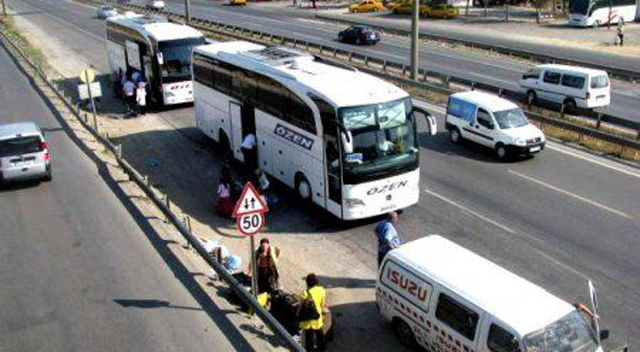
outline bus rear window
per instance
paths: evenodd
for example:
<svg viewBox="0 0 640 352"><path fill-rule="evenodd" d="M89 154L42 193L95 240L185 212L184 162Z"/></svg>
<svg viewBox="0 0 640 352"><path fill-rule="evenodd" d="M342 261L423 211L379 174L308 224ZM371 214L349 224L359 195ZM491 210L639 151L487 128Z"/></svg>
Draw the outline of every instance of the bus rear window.
<svg viewBox="0 0 640 352"><path fill-rule="evenodd" d="M605 75L602 75L598 76L592 77L591 82L591 88L597 89L598 88L604 88L608 87L609 83L608 77Z"/></svg>

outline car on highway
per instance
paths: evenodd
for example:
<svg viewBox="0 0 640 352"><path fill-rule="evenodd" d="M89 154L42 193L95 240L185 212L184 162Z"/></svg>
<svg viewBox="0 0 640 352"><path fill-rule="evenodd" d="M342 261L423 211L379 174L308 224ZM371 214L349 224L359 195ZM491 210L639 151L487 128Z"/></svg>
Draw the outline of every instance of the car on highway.
<svg viewBox="0 0 640 352"><path fill-rule="evenodd" d="M397 0L397 1L386 3L388 4L383 4L387 9L393 11L394 8L399 5L407 1L405 0Z"/></svg>
<svg viewBox="0 0 640 352"><path fill-rule="evenodd" d="M164 0L150 0L147 4L147 8L154 10L162 10L165 8L165 4Z"/></svg>
<svg viewBox="0 0 640 352"><path fill-rule="evenodd" d="M413 2L411 1L404 1L395 5L393 9L392 10L393 13L400 14L411 14L412 12ZM430 7L426 5L420 5L419 11L420 15L425 16L430 11Z"/></svg>
<svg viewBox="0 0 640 352"><path fill-rule="evenodd" d="M247 2L246 0L230 0L229 3L229 5L236 6L246 6Z"/></svg>
<svg viewBox="0 0 640 352"><path fill-rule="evenodd" d="M364 45L369 44L374 45L380 41L381 37L380 33L368 26L356 25L357 26L352 26L342 31L338 35L338 41L345 43L352 43L358 45Z"/></svg>
<svg viewBox="0 0 640 352"><path fill-rule="evenodd" d="M31 179L38 179L46 181L50 181L52 177L50 154L41 129L34 122L24 122L0 125L0 183Z"/></svg>
<svg viewBox="0 0 640 352"><path fill-rule="evenodd" d="M381 2L374 0L364 0L357 3L349 6L349 12L355 13L358 12L370 12L381 11L386 10L385 6Z"/></svg>
<svg viewBox="0 0 640 352"><path fill-rule="evenodd" d="M117 15L117 10L110 6L104 5L97 7L97 17L100 19L105 19Z"/></svg>
<svg viewBox="0 0 640 352"><path fill-rule="evenodd" d="M520 91L528 96L528 100L532 103L538 99L565 105L566 111L571 112L575 111L577 107L588 109L609 106L611 98L609 77L606 71L572 66L553 64L542 64L524 73L520 82Z"/></svg>
<svg viewBox="0 0 640 352"><path fill-rule="evenodd" d="M515 104L507 100L491 94L477 91L454 93L449 97L445 121L452 141L457 144L464 139L494 149L498 158L502 160L515 155L532 155L540 152L544 149L546 140L542 131L530 123L522 110Z"/></svg>
<svg viewBox="0 0 640 352"><path fill-rule="evenodd" d="M445 4L439 4L428 7L428 10L423 13L421 12L423 15L434 18L442 18L444 19L455 18L459 16L459 10L457 7Z"/></svg>

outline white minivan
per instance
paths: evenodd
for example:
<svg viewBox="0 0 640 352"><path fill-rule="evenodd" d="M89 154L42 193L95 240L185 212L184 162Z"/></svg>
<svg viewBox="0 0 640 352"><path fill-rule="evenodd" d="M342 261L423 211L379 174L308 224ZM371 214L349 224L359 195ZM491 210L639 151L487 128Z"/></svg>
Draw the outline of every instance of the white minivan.
<svg viewBox="0 0 640 352"><path fill-rule="evenodd" d="M538 99L565 105L566 111L573 111L577 107L588 109L610 105L610 81L606 71L556 64L539 65L525 73L520 82L521 92L527 96L531 103Z"/></svg>
<svg viewBox="0 0 640 352"><path fill-rule="evenodd" d="M523 111L514 103L494 95L477 91L464 92L452 94L449 98L446 115L446 127L450 134L451 140L455 143L459 143L463 138L494 149L499 158L503 159L511 155L522 154L532 155L544 149L546 140L542 131L535 126L530 124Z"/></svg>
<svg viewBox="0 0 640 352"><path fill-rule="evenodd" d="M393 324L402 343L408 346L419 345L430 351L476 352L603 352L600 341L608 337L608 330L601 331L587 314L598 315L585 307L579 311L572 305L530 282L466 249L438 235L430 235L423 238L410 242L388 253L380 267L376 287L376 299L381 315Z"/></svg>

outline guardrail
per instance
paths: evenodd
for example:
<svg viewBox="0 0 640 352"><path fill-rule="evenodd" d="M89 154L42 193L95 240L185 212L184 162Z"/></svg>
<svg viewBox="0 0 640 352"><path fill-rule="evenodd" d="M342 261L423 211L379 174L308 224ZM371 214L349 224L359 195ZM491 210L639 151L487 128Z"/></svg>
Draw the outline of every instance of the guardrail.
<svg viewBox="0 0 640 352"><path fill-rule="evenodd" d="M355 52L315 43L291 37L279 36L241 27L204 19L192 18L190 25L199 29L219 33L233 38L256 41L289 46L306 50L315 50L319 55L345 59L349 62L359 61L366 67L378 66L380 70L367 70L372 74L389 78L389 73L394 71L402 78L407 78L410 71L409 65L387 60L372 57ZM463 86L471 90L480 89L521 101L526 100L526 95L520 92L494 86L479 82L434 71L419 69L419 82L423 83L425 88L445 94L453 93L452 86ZM640 141L640 123L612 115L580 109L580 116L592 119L595 123L596 131L601 128L602 123L606 123L635 131L635 139ZM173 21L184 22L184 16L179 14L149 9L143 6L123 3L122 8L145 12L164 16ZM560 107L563 117L565 109Z"/></svg>
<svg viewBox="0 0 640 352"><path fill-rule="evenodd" d="M64 94L49 79L40 66L33 62L26 53L0 30L2 43L8 43L36 73L74 115L87 130L99 141L114 154L119 165L124 171L146 194L187 241L205 261L219 276L257 315L272 331L275 335L279 337L286 347L293 351L300 352L306 351L269 312L261 306L253 296L220 264L207 252L198 238L184 222L171 210L169 198L166 193L163 198L151 188L148 176L143 176L123 158L121 145L114 145L105 134L100 134L94 115L93 126L91 124L86 113L82 117L79 108L66 98Z"/></svg>
<svg viewBox="0 0 640 352"><path fill-rule="evenodd" d="M564 57L553 56L521 49L517 49L504 46L483 43L466 39L456 38L451 36L420 33L420 38L455 44L461 44L469 47L496 52L502 54L524 58L532 61L536 61L544 63L554 63L583 66L607 71L610 74L619 78L631 81L636 81L640 80L640 71L635 71L623 69L607 65L596 64L592 63ZM328 15L317 14L315 17L322 20L353 25L356 24L365 25L391 34L407 36L411 35L409 30L397 28L389 25L364 23L361 21L346 19Z"/></svg>

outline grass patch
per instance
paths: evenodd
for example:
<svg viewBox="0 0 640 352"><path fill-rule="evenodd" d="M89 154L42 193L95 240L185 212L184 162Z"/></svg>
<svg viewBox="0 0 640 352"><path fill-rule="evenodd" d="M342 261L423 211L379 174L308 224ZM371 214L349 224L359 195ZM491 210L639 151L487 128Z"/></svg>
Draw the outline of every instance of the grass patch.
<svg viewBox="0 0 640 352"><path fill-rule="evenodd" d="M15 23L10 14L0 21L0 31L2 31L8 39L18 46L37 66L42 68L43 66L47 65L46 56L40 49L36 48L30 44L26 38L22 36L17 28L16 29Z"/></svg>

